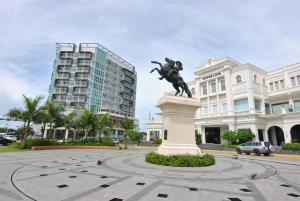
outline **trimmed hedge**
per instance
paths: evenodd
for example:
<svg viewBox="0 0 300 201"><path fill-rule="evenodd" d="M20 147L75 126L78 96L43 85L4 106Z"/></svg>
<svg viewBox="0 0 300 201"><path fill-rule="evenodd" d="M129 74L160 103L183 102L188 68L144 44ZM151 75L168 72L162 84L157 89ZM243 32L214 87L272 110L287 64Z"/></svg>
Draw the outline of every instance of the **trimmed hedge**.
<svg viewBox="0 0 300 201"><path fill-rule="evenodd" d="M296 150L300 150L300 143L287 143L283 145L283 149Z"/></svg>
<svg viewBox="0 0 300 201"><path fill-rule="evenodd" d="M207 154L206 154L202 156L192 155L173 155L167 156L159 154L154 152L149 152L151 153L146 154L145 161L149 163L160 165L178 167L203 167L210 166L215 164L215 159L213 155Z"/></svg>
<svg viewBox="0 0 300 201"><path fill-rule="evenodd" d="M156 139L152 142L155 144L161 144L162 143L162 139Z"/></svg>
<svg viewBox="0 0 300 201"><path fill-rule="evenodd" d="M81 140L77 141L73 140L66 142L60 143L56 141L58 140L42 139L36 138L38 139L28 139L26 143L25 149L31 149L33 145L34 146L57 146L61 145L76 146L115 146L115 145L112 140L108 140L102 141L100 142L93 139L89 139ZM23 142L16 142L11 145L11 147L22 149Z"/></svg>
<svg viewBox="0 0 300 201"><path fill-rule="evenodd" d="M239 145L227 144L223 146L225 147L223 148L235 148L239 147Z"/></svg>

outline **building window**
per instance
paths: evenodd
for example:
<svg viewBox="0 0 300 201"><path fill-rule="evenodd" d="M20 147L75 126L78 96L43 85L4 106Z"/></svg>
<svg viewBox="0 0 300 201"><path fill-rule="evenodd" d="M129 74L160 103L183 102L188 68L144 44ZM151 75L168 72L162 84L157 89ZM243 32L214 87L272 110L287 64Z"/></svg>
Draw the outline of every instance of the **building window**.
<svg viewBox="0 0 300 201"><path fill-rule="evenodd" d="M297 80L299 86L300 84L300 75L297 75Z"/></svg>
<svg viewBox="0 0 300 201"><path fill-rule="evenodd" d="M203 95L207 95L207 85L205 83L202 88Z"/></svg>
<svg viewBox="0 0 300 201"><path fill-rule="evenodd" d="M193 94L195 94L195 89L193 87L191 90L192 95Z"/></svg>
<svg viewBox="0 0 300 201"><path fill-rule="evenodd" d="M208 113L208 107L207 106L203 106L203 110L202 111L204 116L206 116Z"/></svg>
<svg viewBox="0 0 300 201"><path fill-rule="evenodd" d="M255 110L260 111L261 111L261 101L257 99L254 100L255 106Z"/></svg>
<svg viewBox="0 0 300 201"><path fill-rule="evenodd" d="M245 99L235 100L234 101L235 111L238 112L249 111L248 100L246 97Z"/></svg>
<svg viewBox="0 0 300 201"><path fill-rule="evenodd" d="M222 113L226 113L227 111L227 103L222 103Z"/></svg>
<svg viewBox="0 0 300 201"><path fill-rule="evenodd" d="M270 91L274 91L273 83L270 83Z"/></svg>
<svg viewBox="0 0 300 201"><path fill-rule="evenodd" d="M254 78L254 82L257 82L257 75L255 73Z"/></svg>
<svg viewBox="0 0 300 201"><path fill-rule="evenodd" d="M279 90L279 85L278 81L275 81L275 89L278 90Z"/></svg>
<svg viewBox="0 0 300 201"><path fill-rule="evenodd" d="M296 112L299 112L300 110L300 100L296 100L298 101L294 101L294 108Z"/></svg>
<svg viewBox="0 0 300 201"><path fill-rule="evenodd" d="M241 83L242 81L241 75L237 75L236 78L236 83Z"/></svg>
<svg viewBox="0 0 300 201"><path fill-rule="evenodd" d="M285 103L272 104L272 114L282 114L284 110L287 112L289 107L289 105L287 102Z"/></svg>
<svg viewBox="0 0 300 201"><path fill-rule="evenodd" d="M211 82L210 87L211 85L211 93L216 93L216 83L215 82Z"/></svg>
<svg viewBox="0 0 300 201"><path fill-rule="evenodd" d="M282 90L283 88L284 90L285 86L284 80L280 80L280 84Z"/></svg>
<svg viewBox="0 0 300 201"><path fill-rule="evenodd" d="M218 112L218 105L216 104L211 104L211 113L213 114L217 114Z"/></svg>
<svg viewBox="0 0 300 201"><path fill-rule="evenodd" d="M223 79L220 80L220 85L221 91L225 91L226 89L225 84L225 80Z"/></svg>
<svg viewBox="0 0 300 201"><path fill-rule="evenodd" d="M295 77L291 77L291 82L293 87L296 86Z"/></svg>

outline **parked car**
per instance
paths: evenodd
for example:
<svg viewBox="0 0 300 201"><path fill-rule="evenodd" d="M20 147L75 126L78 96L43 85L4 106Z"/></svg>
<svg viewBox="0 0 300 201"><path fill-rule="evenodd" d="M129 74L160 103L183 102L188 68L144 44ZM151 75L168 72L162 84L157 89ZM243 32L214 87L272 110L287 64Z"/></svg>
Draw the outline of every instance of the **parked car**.
<svg viewBox="0 0 300 201"><path fill-rule="evenodd" d="M4 135L3 136L3 137L10 140L14 142L18 140L17 139L16 135L8 134Z"/></svg>
<svg viewBox="0 0 300 201"><path fill-rule="evenodd" d="M112 141L115 143L119 143L121 141L117 138L113 138Z"/></svg>
<svg viewBox="0 0 300 201"><path fill-rule="evenodd" d="M10 143L14 142L13 141L4 137L5 136L0 135L0 144L4 145L4 146L9 144Z"/></svg>
<svg viewBox="0 0 300 201"><path fill-rule="evenodd" d="M253 154L258 155L264 154L262 155L269 156L273 151L274 153L274 150L270 142L254 141L250 141L252 142L248 142L241 144L240 145L237 149L236 147L236 151L239 155L240 154L244 153L248 155L251 153L255 153Z"/></svg>

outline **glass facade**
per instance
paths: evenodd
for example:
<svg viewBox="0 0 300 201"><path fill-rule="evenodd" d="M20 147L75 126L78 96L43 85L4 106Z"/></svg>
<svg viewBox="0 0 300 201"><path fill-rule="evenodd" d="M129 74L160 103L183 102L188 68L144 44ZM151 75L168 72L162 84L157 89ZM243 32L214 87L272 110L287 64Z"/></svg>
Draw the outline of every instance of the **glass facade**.
<svg viewBox="0 0 300 201"><path fill-rule="evenodd" d="M289 104L287 102L285 103L272 104L272 114L282 114L284 109L287 113L289 106Z"/></svg>

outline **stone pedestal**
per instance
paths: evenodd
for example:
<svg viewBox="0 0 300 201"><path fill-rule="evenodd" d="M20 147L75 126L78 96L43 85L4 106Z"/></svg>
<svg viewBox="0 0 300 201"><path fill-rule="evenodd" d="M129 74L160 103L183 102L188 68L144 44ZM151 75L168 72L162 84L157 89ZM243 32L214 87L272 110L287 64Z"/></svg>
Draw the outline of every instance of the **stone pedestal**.
<svg viewBox="0 0 300 201"><path fill-rule="evenodd" d="M201 150L196 144L195 135L194 116L196 112L200 105L199 100L191 98L167 95L160 99L157 105L161 110L162 116L162 144L159 146L157 151L159 154L168 155L185 154L198 155L202 154Z"/></svg>

